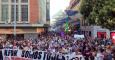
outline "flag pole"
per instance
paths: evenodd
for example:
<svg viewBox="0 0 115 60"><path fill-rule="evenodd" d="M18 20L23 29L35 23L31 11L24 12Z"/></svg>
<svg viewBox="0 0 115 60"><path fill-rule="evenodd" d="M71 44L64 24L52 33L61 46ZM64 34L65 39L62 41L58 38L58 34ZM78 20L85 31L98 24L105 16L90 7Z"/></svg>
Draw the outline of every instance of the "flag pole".
<svg viewBox="0 0 115 60"><path fill-rule="evenodd" d="M16 0L14 0L14 22L13 20L14 29L13 36L14 34L13 45L13 49L14 51L14 46L16 38L16 23L17 25L16 18ZM14 58L13 58L14 60L16 59ZM14 56L14 53L13 54Z"/></svg>
<svg viewBox="0 0 115 60"><path fill-rule="evenodd" d="M66 30L65 30L68 34L69 27L69 23L67 18L66 23ZM69 19L69 16L68 17Z"/></svg>
<svg viewBox="0 0 115 60"><path fill-rule="evenodd" d="M14 0L14 40L16 40L16 0Z"/></svg>
<svg viewBox="0 0 115 60"><path fill-rule="evenodd" d="M65 29L66 33L68 33L69 27L69 16L67 12L66 11L67 16L66 23L66 28Z"/></svg>

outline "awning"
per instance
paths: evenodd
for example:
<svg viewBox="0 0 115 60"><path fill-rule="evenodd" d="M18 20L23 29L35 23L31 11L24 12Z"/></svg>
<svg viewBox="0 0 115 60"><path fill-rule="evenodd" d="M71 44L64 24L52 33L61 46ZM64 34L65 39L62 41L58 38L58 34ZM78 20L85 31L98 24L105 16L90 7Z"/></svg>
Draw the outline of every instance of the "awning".
<svg viewBox="0 0 115 60"><path fill-rule="evenodd" d="M70 19L71 20L69 17L65 17L67 18L64 18L56 22L56 26L63 25L65 22L66 24L67 19L69 23Z"/></svg>
<svg viewBox="0 0 115 60"><path fill-rule="evenodd" d="M65 10L65 11L68 16L72 16L78 13L78 11L70 10Z"/></svg>

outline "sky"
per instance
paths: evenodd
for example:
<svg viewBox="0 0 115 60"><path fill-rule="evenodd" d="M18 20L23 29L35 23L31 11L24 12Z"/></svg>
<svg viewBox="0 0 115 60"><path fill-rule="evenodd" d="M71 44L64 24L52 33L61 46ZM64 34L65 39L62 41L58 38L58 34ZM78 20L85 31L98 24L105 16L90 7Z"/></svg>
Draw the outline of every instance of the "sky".
<svg viewBox="0 0 115 60"><path fill-rule="evenodd" d="M64 11L65 10L68 5L69 7L69 1L71 0L50 0L50 16L51 20L53 20L53 16L58 12L61 10Z"/></svg>

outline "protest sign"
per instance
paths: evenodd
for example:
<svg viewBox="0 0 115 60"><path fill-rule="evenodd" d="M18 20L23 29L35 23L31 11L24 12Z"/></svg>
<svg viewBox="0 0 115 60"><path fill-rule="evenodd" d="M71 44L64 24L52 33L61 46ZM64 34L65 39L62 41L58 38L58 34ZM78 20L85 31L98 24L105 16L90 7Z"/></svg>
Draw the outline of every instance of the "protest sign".
<svg viewBox="0 0 115 60"><path fill-rule="evenodd" d="M80 60L82 60L83 57L78 56L76 55L77 56L72 56L67 54L68 55L61 55L61 57L60 59L60 55L56 54L48 53L44 51L25 51L19 50L7 49L3 49L2 52L3 56L3 60L73 60L77 58ZM69 57L71 56L71 58Z"/></svg>

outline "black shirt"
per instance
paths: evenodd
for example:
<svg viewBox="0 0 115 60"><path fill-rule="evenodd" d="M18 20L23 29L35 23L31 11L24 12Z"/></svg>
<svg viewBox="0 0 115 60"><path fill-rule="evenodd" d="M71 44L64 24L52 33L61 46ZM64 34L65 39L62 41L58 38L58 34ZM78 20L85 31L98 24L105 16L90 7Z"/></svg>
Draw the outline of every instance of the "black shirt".
<svg viewBox="0 0 115 60"><path fill-rule="evenodd" d="M3 60L2 51L3 47L0 43L0 60Z"/></svg>

